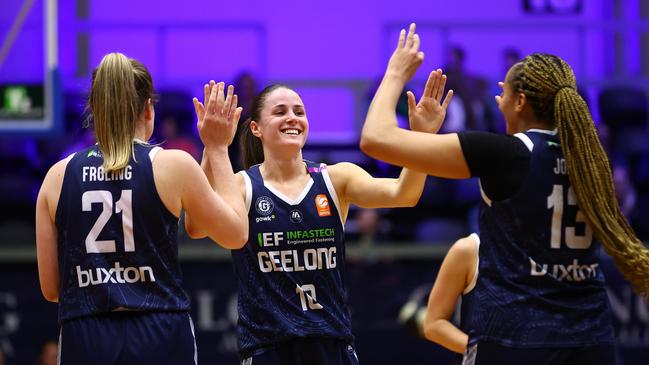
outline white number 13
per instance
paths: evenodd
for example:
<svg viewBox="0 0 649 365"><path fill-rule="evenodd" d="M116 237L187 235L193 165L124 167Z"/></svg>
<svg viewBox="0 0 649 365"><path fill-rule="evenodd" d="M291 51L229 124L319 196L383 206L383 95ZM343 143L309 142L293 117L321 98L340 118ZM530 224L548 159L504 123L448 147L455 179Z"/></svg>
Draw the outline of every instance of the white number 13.
<svg viewBox="0 0 649 365"><path fill-rule="evenodd" d="M563 185L554 185L552 193L547 199L547 209L553 209L552 215L551 248L558 249L561 247L562 225L564 205L564 198L563 193L564 189ZM566 246L572 249L586 249L590 247L592 242L592 231L586 222L585 217L581 210L578 210L576 216L576 223L582 223L585 227L583 235L576 235L574 226L565 226L565 238ZM577 200L572 186L568 188L567 201L567 205L577 206Z"/></svg>
<svg viewBox="0 0 649 365"><path fill-rule="evenodd" d="M86 191L82 196L82 211L92 211L92 207L93 203L102 203L102 211L85 239L86 253L105 253L116 252L115 240L97 240L101 232L113 213L113 198L110 191L102 190L96 190L92 191ZM124 251L129 252L135 251L133 229L132 206L132 190L122 190L120 199L115 204L115 214L122 213L122 225L124 237Z"/></svg>

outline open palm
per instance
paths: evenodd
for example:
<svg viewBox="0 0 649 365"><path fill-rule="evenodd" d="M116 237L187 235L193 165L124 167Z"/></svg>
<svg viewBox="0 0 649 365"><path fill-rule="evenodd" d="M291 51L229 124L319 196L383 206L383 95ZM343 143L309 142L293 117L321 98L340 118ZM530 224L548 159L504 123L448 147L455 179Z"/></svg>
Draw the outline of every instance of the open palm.
<svg viewBox="0 0 649 365"><path fill-rule="evenodd" d="M204 101L202 104L197 98L193 98L193 101L197 118L197 128L202 142L206 145L213 143L227 146L231 144L236 132L242 108L237 106L238 98L234 92L234 88L231 84L227 89L227 95L225 95L225 83L221 82L217 83L212 80L209 84L204 84Z"/></svg>
<svg viewBox="0 0 649 365"><path fill-rule="evenodd" d="M409 91L407 93L409 111L408 111L410 126L411 130L415 131L431 133L437 133L441 127L445 117L447 109L453 95L453 91L449 90L442 103L442 98L446 82L446 75L442 74L441 68L431 72L425 86L423 95L417 104L413 93Z"/></svg>

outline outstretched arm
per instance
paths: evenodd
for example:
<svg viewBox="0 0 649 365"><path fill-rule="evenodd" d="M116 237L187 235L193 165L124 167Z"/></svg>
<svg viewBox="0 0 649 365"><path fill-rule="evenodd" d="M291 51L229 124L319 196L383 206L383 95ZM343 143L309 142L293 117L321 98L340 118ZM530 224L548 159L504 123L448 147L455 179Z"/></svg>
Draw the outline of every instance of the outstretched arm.
<svg viewBox="0 0 649 365"><path fill-rule="evenodd" d="M237 97L232 86L228 86L227 95L224 95L225 84L212 81L204 86L205 105L195 98L193 99L198 119L198 127L201 138L205 145L201 166L211 186L219 195L236 216L237 227L241 226L248 230L248 219L242 196L229 159L227 147L232 143L242 108L237 106ZM186 214L185 226L188 233L191 237L203 237L208 233L203 226L195 224L190 214Z"/></svg>
<svg viewBox="0 0 649 365"><path fill-rule="evenodd" d="M399 178L375 178L360 167L352 163L344 162L327 167L345 214L350 203L365 208L411 207L416 205L422 193L426 175L407 169L403 169Z"/></svg>
<svg viewBox="0 0 649 365"><path fill-rule="evenodd" d="M399 166L403 166L435 176L454 178L466 178L470 176L468 167L464 158L457 134L439 135L406 130L398 127L395 110L399 95L408 81L412 78L423 59L423 53L419 52L419 38L415 31L415 25L411 24L407 37L405 30L401 31L398 44L389 62L386 72L370 106L362 133L360 146L363 151L370 156ZM443 91L438 86L446 81L440 70L435 70L429 76L422 98L416 108L424 108L439 104ZM411 116L411 125L416 125L430 132L437 132L443 119L426 120L422 119L413 121ZM453 92L448 93L441 107L445 108L450 102ZM409 95L409 113L413 114L414 95Z"/></svg>

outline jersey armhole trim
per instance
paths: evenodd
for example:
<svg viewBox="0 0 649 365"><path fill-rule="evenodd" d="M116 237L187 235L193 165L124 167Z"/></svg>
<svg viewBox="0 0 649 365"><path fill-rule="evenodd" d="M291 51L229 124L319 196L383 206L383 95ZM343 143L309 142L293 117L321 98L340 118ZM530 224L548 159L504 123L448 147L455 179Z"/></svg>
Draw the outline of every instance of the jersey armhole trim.
<svg viewBox="0 0 649 365"><path fill-rule="evenodd" d="M480 193L483 200L487 205L487 206L491 207L492 205L492 200L488 197L486 193L483 189L480 178L478 181L479 185Z"/></svg>
<svg viewBox="0 0 649 365"><path fill-rule="evenodd" d="M467 294L473 290L475 288L477 281L479 273L479 252L480 240L479 236L475 233L471 233L469 237L474 239L476 246L476 254L475 269L473 277L471 281L468 286L467 286L463 292L463 294Z"/></svg>
<svg viewBox="0 0 649 365"><path fill-rule="evenodd" d="M158 146L154 147L150 150L149 155L150 161L153 162L158 152L162 150L162 148Z"/></svg>
<svg viewBox="0 0 649 365"><path fill-rule="evenodd" d="M320 167L322 176L326 186L334 202L335 207L338 212L339 218L344 231L345 225L343 221L342 214L338 197L330 177L327 170L327 165L321 162Z"/></svg>
<svg viewBox="0 0 649 365"><path fill-rule="evenodd" d="M517 133L513 135L521 140L526 146L530 152L533 151L534 145L534 144L528 136L523 133Z"/></svg>
<svg viewBox="0 0 649 365"><path fill-rule="evenodd" d="M246 172L246 171L241 170L243 171L237 172L243 176L245 184L245 202L246 208L249 213L251 204L252 196L252 184L250 178Z"/></svg>

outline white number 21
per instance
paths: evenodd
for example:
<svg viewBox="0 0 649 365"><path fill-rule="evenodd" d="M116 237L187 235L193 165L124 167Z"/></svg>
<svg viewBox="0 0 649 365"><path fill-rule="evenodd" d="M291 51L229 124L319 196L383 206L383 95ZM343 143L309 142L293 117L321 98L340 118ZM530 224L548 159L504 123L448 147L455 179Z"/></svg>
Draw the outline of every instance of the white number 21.
<svg viewBox="0 0 649 365"><path fill-rule="evenodd" d="M113 214L113 198L110 191L102 190L96 190L92 191L86 191L82 196L82 211L92 211L92 207L93 203L102 203L102 211L85 239L86 253L105 253L116 252L115 240L97 240L101 232ZM122 225L124 237L124 251L129 252L135 251L133 228L132 205L132 190L122 190L120 199L115 204L115 214L122 213Z"/></svg>
<svg viewBox="0 0 649 365"><path fill-rule="evenodd" d="M562 225L564 205L564 185L554 185L552 193L547 199L547 208L552 209L551 248L559 249L561 246L561 239L563 232ZM586 249L590 247L592 242L592 231L586 222L584 214L578 209L576 216L576 222L584 225L585 227L583 236L576 234L574 226L565 226L565 238L566 246L572 249ZM577 206L577 200L572 186L568 188L567 201L567 205Z"/></svg>

